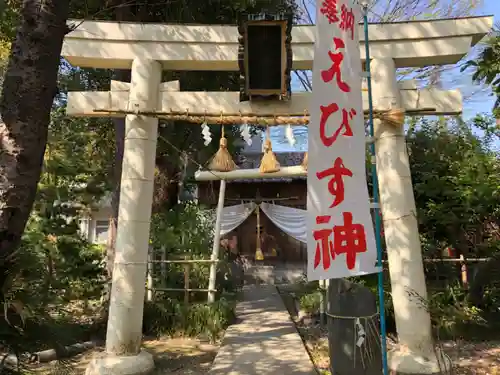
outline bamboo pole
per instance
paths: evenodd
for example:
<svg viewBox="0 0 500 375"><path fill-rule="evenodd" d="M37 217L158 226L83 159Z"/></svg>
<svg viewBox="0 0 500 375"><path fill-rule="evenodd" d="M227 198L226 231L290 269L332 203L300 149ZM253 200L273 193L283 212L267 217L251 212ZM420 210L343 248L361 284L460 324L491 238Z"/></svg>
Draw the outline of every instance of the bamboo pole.
<svg viewBox="0 0 500 375"><path fill-rule="evenodd" d="M190 270L191 266L189 263L185 263L184 266L184 286L185 290L184 295L184 302L186 305L189 304L189 299L190 279Z"/></svg>
<svg viewBox="0 0 500 375"><path fill-rule="evenodd" d="M307 171L300 165L298 166L286 167L282 167L279 171L270 173L263 173L258 169L239 169L228 172L206 171L199 171L195 172L195 181L214 181L223 179L228 181L238 179L260 179L284 177L303 177L307 176Z"/></svg>
<svg viewBox="0 0 500 375"><path fill-rule="evenodd" d="M491 261L490 260L493 258L463 258L465 259L457 258L424 258L423 261L425 263L471 263L478 262L478 263ZM388 263L388 261L386 260L382 260L383 263Z"/></svg>
<svg viewBox="0 0 500 375"><path fill-rule="evenodd" d="M193 292L212 292L214 293L218 291L216 289L210 290L212 289L206 289L200 288L202 289L194 288L190 288L186 289L185 287L181 288L155 288L155 292L186 292L184 291Z"/></svg>
<svg viewBox="0 0 500 375"><path fill-rule="evenodd" d="M461 277L462 285L464 289L468 289L468 276L466 260L465 256L462 253L459 258L461 262L460 263Z"/></svg>
<svg viewBox="0 0 500 375"><path fill-rule="evenodd" d="M212 249L211 260L212 262L210 268L209 282L208 303L212 303L215 302L215 292L214 292L216 284L216 277L217 263L219 255L220 243L220 235L221 227L222 213L224 206L226 184L226 180L221 180L220 183L218 203L217 208L213 247Z"/></svg>
<svg viewBox="0 0 500 375"><path fill-rule="evenodd" d="M174 260L153 260L152 263L156 263L175 264L196 264L200 263L202 264L213 263L217 263L218 261L219 260L199 259L187 259L185 260L181 259L178 259Z"/></svg>
<svg viewBox="0 0 500 375"><path fill-rule="evenodd" d="M161 250L161 261L160 265L161 269L161 285L164 287L166 287L167 283L167 262L166 264L167 256L167 252L166 247L162 247Z"/></svg>
<svg viewBox="0 0 500 375"><path fill-rule="evenodd" d="M326 324L326 297L326 280L318 280L320 293L321 293L320 308L320 324L323 328Z"/></svg>

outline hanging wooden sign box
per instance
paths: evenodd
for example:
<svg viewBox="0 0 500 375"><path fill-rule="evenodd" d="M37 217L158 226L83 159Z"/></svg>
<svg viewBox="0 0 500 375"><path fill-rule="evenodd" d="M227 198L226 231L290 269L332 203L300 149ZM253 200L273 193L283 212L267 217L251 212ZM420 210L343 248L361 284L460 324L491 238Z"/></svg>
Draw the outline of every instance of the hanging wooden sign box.
<svg viewBox="0 0 500 375"><path fill-rule="evenodd" d="M259 99L278 99L289 98L291 94L290 84L291 76L291 67L293 58L291 46L291 32L292 22L291 17L262 14L257 16L252 16L238 28L240 33L239 63L241 83L240 101Z"/></svg>

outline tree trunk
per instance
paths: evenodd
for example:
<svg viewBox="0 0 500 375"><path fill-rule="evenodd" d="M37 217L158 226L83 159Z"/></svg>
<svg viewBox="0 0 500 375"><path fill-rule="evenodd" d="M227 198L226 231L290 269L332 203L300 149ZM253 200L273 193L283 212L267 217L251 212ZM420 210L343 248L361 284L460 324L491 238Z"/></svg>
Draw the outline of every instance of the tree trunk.
<svg viewBox="0 0 500 375"><path fill-rule="evenodd" d="M14 261L13 257L19 244L33 205L40 176L46 144L52 104L57 91L57 76L62 45L65 34L69 31L66 24L69 8L69 0L24 0L21 13L21 19L13 45L4 81L0 109L1 118L0 125L0 289L5 284L9 269Z"/></svg>
<svg viewBox="0 0 500 375"><path fill-rule="evenodd" d="M179 163L177 157L166 161L161 157L157 157L156 162L157 173L155 174L154 187L152 212L155 213L168 210L175 207L178 203L179 191L179 177L181 173L178 163Z"/></svg>

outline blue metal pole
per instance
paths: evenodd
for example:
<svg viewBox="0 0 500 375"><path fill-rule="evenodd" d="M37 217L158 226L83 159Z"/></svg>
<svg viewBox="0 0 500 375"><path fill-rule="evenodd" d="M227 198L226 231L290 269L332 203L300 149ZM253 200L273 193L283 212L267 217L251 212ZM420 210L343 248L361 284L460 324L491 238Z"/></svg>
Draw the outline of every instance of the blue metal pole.
<svg viewBox="0 0 500 375"><path fill-rule="evenodd" d="M374 128L372 89L370 66L369 36L368 27L368 9L367 5L363 5L364 16L363 14L365 43L367 82L369 110L369 121L370 137L372 137L372 141L370 145L371 156L372 158L371 162L373 193L373 198L375 205L375 232L377 251L377 265L382 269L378 274L378 286L379 302L380 318L381 340L383 374L388 375L388 369L386 333L385 305L384 296L384 282L382 262L381 220L380 217L378 180L377 177L375 159Z"/></svg>

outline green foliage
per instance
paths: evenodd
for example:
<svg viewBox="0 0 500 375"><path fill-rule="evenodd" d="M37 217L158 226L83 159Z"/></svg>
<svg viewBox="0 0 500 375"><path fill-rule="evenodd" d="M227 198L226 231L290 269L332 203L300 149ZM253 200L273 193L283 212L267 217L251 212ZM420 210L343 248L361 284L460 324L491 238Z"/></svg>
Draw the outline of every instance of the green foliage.
<svg viewBox="0 0 500 375"><path fill-rule="evenodd" d="M82 213L90 204L99 200L107 189L105 175L111 154L103 143L106 138L88 130L86 121L79 119L70 119L65 116L62 108L56 108L53 112L49 129L49 138L44 161L44 166L33 211L23 239L23 244L32 256L36 255L37 259L41 259L48 274L42 283L46 288L46 299L50 295L68 300L75 298L94 298L99 296L102 285L103 257L101 249L86 242L79 234L79 219Z"/></svg>
<svg viewBox="0 0 500 375"><path fill-rule="evenodd" d="M482 50L477 58L467 61L463 66L461 70L463 71L468 68L472 68L474 72L472 78L475 82L491 86L492 92L497 98L494 104L493 110L493 114L496 118L500 118L500 36L497 29L485 42Z"/></svg>
<svg viewBox="0 0 500 375"><path fill-rule="evenodd" d="M320 305L323 297L323 293L319 290L314 290L316 291L308 292L299 297L299 303L302 310L309 314L312 314L319 311Z"/></svg>
<svg viewBox="0 0 500 375"><path fill-rule="evenodd" d="M197 205L191 202L187 202L171 210L153 215L151 226L151 244L155 249L166 248L169 255L185 255L202 256L210 253L213 234L213 216L209 211L205 211Z"/></svg>
<svg viewBox="0 0 500 375"><path fill-rule="evenodd" d="M184 294L185 264L176 263L162 264L155 264L152 270L155 285L158 290L155 294L155 302L148 302L145 307L144 324L145 333L158 335L167 334L179 334L193 336L204 336L214 341L232 320L234 313L234 293L236 288L231 279L231 271L226 258L227 254L221 252L217 272L216 287L219 298L215 304L208 305L203 302L207 300L207 292L189 292L189 298L190 304L186 305L184 301ZM156 214L152 217L151 232L151 246L156 250L154 259L158 260L165 259L171 260L188 259L209 259L212 249L214 220L212 212L203 209L193 203L187 202L168 211ZM208 289L210 263L189 263L189 288L194 289ZM181 289L177 292L173 291L162 292L161 288Z"/></svg>
<svg viewBox="0 0 500 375"><path fill-rule="evenodd" d="M101 144L102 138L86 129L86 121L79 119L68 119L61 108L56 108L53 112L49 130L49 139L36 201L19 250L16 255L18 271L12 270L11 285L4 286L13 300L18 300L25 304L38 304L40 295L45 304L54 302L54 298L58 299L89 298L99 296L103 269L101 249L88 243L80 236L78 221L82 211L90 202L94 202L100 198L106 188L105 181L98 176L103 176L109 156Z"/></svg>
<svg viewBox="0 0 500 375"><path fill-rule="evenodd" d="M155 214L152 219L151 230L151 245L155 252L155 259L161 259L161 252L167 253L168 259L205 259L210 256L213 229L212 222L196 205L189 203L185 205L180 205L166 212ZM184 268L182 264L175 263L154 267L156 285L168 286L170 288L184 288ZM207 264L190 264L190 287L196 289L206 289L208 284L208 274L209 270ZM162 274L157 270L164 266L166 278L162 279ZM181 293L178 298L182 298Z"/></svg>
<svg viewBox="0 0 500 375"><path fill-rule="evenodd" d="M491 149L488 140L474 134L473 124L467 124L460 121L449 121L446 127L441 127L437 122L422 120L420 128L408 137L409 154L421 235L425 254L429 256L441 255L441 250L449 246L457 250L460 255L489 256L498 251L495 225L500 221L500 167L497 154Z"/></svg>
<svg viewBox="0 0 500 375"><path fill-rule="evenodd" d="M482 310L472 305L468 301L467 294L461 285L457 284L453 285L449 285L445 290L431 293L426 306L429 310L433 319L433 324L440 337L452 337L472 326L477 326L486 325L486 321L482 316Z"/></svg>
<svg viewBox="0 0 500 375"><path fill-rule="evenodd" d="M25 354L52 348L63 354L63 346L72 344L79 340L88 341L90 333L88 323L76 323L74 317L61 310L61 302L67 302L76 299L86 300L99 295L102 284L102 254L93 246L87 243L74 234L64 234L56 238L48 236L44 233L41 222L33 215L22 239L22 243L16 254L16 261L10 271L12 276L4 286L5 296L2 308L3 313L0 322L0 346L4 352L15 354L20 360L21 370L27 358Z"/></svg>
<svg viewBox="0 0 500 375"><path fill-rule="evenodd" d="M48 202L71 202L77 210L82 208L78 205L87 206L96 201L108 190L110 181L107 177L109 173L111 161L114 155L113 144L113 132L108 121L96 120L91 121L78 118L70 118L65 115L65 109L57 106L52 113L47 146L44 161L44 167L40 182L36 210L45 210L41 205Z"/></svg>
<svg viewBox="0 0 500 375"><path fill-rule="evenodd" d="M74 300L88 301L100 297L104 280L104 266L102 249L89 243L80 236L78 223L81 215L90 204L99 200L108 187L105 177L113 150L108 147L109 133L105 125L96 121L66 118L63 108L55 107L52 113L47 147L36 200L19 248L15 255L15 262L10 271L11 278L3 286L7 319L0 319L0 345L6 351L17 354L52 348L61 349L63 345L71 344L78 340L88 340L89 331L85 324L75 323L74 317L63 311L64 306ZM96 131L88 131L92 124L96 125Z"/></svg>
<svg viewBox="0 0 500 375"><path fill-rule="evenodd" d="M21 6L21 0L0 0L0 41L5 42L9 42L13 40L15 36L16 28L18 23L19 17L19 13ZM0 52L0 56L2 55Z"/></svg>
<svg viewBox="0 0 500 375"><path fill-rule="evenodd" d="M189 259L193 260L200 259L209 259L212 251L214 220L213 211L206 210L191 202L187 202L168 211L156 214L152 218L150 243L155 252L155 260L162 260L162 254L166 254L166 258L170 260ZM153 271L155 278L155 284L163 287L183 289L184 285L184 264L176 263L171 264L155 265ZM232 293L236 290L231 278L231 273L226 253L222 252L219 255L219 262L217 268L217 279L216 288L220 294L227 292ZM189 268L189 275L190 289L204 289L208 288L209 268L209 263L190 263ZM193 292L191 297L195 300L206 298L206 292ZM183 294L179 293L178 298L182 298Z"/></svg>
<svg viewBox="0 0 500 375"><path fill-rule="evenodd" d="M284 288L285 293L281 294L285 298L290 298L294 301L297 300L301 310L305 311L308 314L316 314L319 310L321 302L323 297L324 291L319 287L318 282L308 282L305 274L299 281L290 288ZM291 314L293 315L299 312L297 311L292 311L296 308L288 305L288 310L292 309ZM287 301L285 300L285 305L287 305Z"/></svg>
<svg viewBox="0 0 500 375"><path fill-rule="evenodd" d="M473 122L465 123L459 119L431 121L421 120L407 139L423 251L425 257L440 258L444 249L449 247L455 250L455 257L462 254L469 258L494 257L500 252L498 226L500 220L500 167L498 155L494 148L495 134L493 128L493 119L478 116ZM466 326L477 326L489 312L481 310L491 305L489 301L500 293L498 289L490 288L497 275L489 272L489 281L482 280L482 284L489 284L481 298L481 308L471 303L470 294L457 287L460 273L456 265L450 264L426 264L426 273L430 289L429 307L435 320L434 325L444 334L461 331ZM469 282L474 283L474 264L469 264Z"/></svg>
<svg viewBox="0 0 500 375"><path fill-rule="evenodd" d="M407 143L419 223L419 230L424 258L442 258L444 249L451 248L455 250L453 257L463 254L467 258L492 257L492 261L479 265L468 263L470 289L466 290L460 286L460 266L453 263L424 263L430 299L424 303L431 312L436 332L443 336L453 336L467 333L468 337L486 323L491 326L498 318L497 306L500 299L498 264L500 246L500 235L497 228L500 218L500 168L497 141L498 133L492 117L478 116L466 124L460 119L441 119L435 120L417 119L412 122L407 133ZM384 284L386 313L389 332L394 330L394 315L390 289L389 275L385 271ZM351 280L365 285L377 294L377 275L371 275Z"/></svg>
<svg viewBox="0 0 500 375"><path fill-rule="evenodd" d="M10 54L11 41L13 40L15 32L15 26L17 23L17 18L18 12L13 3L20 3L15 0L0 0L0 88L2 87L3 81L7 66L9 54Z"/></svg>
<svg viewBox="0 0 500 375"><path fill-rule="evenodd" d="M437 337L443 338L454 338L466 335L467 338L472 339L476 338L473 332L483 327L494 324L493 320L487 320L484 311L470 302L468 292L457 282L450 278L450 280L445 286L436 288L436 284L431 280L428 281L428 300L423 300L420 296L413 292L409 291L412 299L419 300L422 306L430 312L434 332ZM396 334L394 308L391 293L391 287L387 272L384 282L384 299L387 330L389 334ZM378 296L378 284L376 275L370 275L362 277L356 277L350 278L350 281L363 285L371 290L374 294Z"/></svg>
<svg viewBox="0 0 500 375"><path fill-rule="evenodd" d="M168 335L182 335L202 337L216 341L227 326L232 323L235 317L234 312L235 305L234 301L224 299L220 299L212 304L197 303L186 305L175 299L166 298L164 299L146 303L144 309L143 330L146 335L153 335L157 336Z"/></svg>
<svg viewBox="0 0 500 375"><path fill-rule="evenodd" d="M54 303L63 301L68 302L75 299L82 300L98 298L102 290L104 265L102 251L100 247L90 244L80 237L75 223L66 226L54 235L52 230L54 222L62 221L59 215L50 220L33 215L24 234L20 253L32 258L31 264L38 271L33 273L34 280L23 279L21 283L24 289L27 283L33 282L29 289L30 293L37 290L46 297L43 301Z"/></svg>

